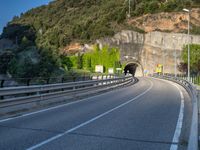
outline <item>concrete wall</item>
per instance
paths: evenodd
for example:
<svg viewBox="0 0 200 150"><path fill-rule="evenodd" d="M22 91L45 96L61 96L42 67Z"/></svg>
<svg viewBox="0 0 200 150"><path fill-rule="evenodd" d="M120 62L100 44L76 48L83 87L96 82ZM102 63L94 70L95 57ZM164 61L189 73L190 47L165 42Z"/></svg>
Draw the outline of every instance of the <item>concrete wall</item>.
<svg viewBox="0 0 200 150"><path fill-rule="evenodd" d="M137 60L142 64L143 68L148 70L150 72L148 73L153 73L157 64L163 64L164 66L164 72L167 73L174 73L175 55L175 51L176 49L177 57L177 65L181 62L181 58L180 58L183 46L187 44L188 38L187 34L175 33L154 32L150 32L146 34L141 34L134 31L126 30L125 30L116 34L111 38L105 38L97 40L97 43L101 45L100 46L104 45L108 45L114 47L118 47L120 50L121 56L121 60L123 63L127 63L132 61ZM200 44L200 36L198 36L192 35L190 41L195 44ZM137 73L135 74L141 75L141 71ZM124 57L124 56L128 56L129 57Z"/></svg>

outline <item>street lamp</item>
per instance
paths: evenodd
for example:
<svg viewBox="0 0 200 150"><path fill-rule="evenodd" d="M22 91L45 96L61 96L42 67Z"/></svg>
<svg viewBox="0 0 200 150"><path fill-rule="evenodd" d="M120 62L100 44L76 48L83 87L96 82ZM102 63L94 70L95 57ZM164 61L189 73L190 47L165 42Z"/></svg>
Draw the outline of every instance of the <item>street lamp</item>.
<svg viewBox="0 0 200 150"><path fill-rule="evenodd" d="M175 77L177 77L177 55L175 45L174 40L176 37L177 36L173 36L173 40L174 52L174 59L175 57L174 61L175 59L174 69Z"/></svg>
<svg viewBox="0 0 200 150"><path fill-rule="evenodd" d="M188 13L188 81L190 81L190 44L189 46L190 42L190 10L189 9L185 9L185 8L182 10Z"/></svg>
<svg viewBox="0 0 200 150"><path fill-rule="evenodd" d="M128 59L130 57L127 55L123 57L126 59Z"/></svg>
<svg viewBox="0 0 200 150"><path fill-rule="evenodd" d="M130 7L131 3L131 0L129 0L128 3L129 6L128 11L128 18L132 17L131 16L130 13L131 9L131 5Z"/></svg>
<svg viewBox="0 0 200 150"><path fill-rule="evenodd" d="M162 37L162 63L163 69L162 67L163 74L164 76L164 70L165 68L164 69L165 65L164 62L165 64L165 59L164 46L164 39Z"/></svg>

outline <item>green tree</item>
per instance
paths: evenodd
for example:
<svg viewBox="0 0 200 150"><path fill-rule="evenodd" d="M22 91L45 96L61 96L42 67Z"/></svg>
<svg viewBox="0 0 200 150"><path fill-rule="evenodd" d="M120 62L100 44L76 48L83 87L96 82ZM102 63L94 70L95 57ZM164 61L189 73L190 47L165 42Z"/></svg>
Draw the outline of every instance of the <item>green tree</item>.
<svg viewBox="0 0 200 150"><path fill-rule="evenodd" d="M83 67L83 54L82 56L79 52L78 54L77 59L77 69L82 69Z"/></svg>
<svg viewBox="0 0 200 150"><path fill-rule="evenodd" d="M190 47L190 63L191 71L194 73L200 73L200 45L198 44L191 44ZM188 59L188 49L187 45L185 46L184 47L182 54L182 58L185 64L186 63L187 65Z"/></svg>
<svg viewBox="0 0 200 150"><path fill-rule="evenodd" d="M68 71L71 70L72 66L73 68L73 65L69 57L67 56L61 56L61 60L62 66L64 69L66 66Z"/></svg>
<svg viewBox="0 0 200 150"><path fill-rule="evenodd" d="M9 63L12 59L14 56L14 54L9 50L6 51L2 53L0 53L0 73L1 73L5 74L8 68Z"/></svg>
<svg viewBox="0 0 200 150"><path fill-rule="evenodd" d="M29 46L31 46L32 42L31 44L31 41L28 40L26 36L24 36L21 41L20 48L24 49L25 48Z"/></svg>

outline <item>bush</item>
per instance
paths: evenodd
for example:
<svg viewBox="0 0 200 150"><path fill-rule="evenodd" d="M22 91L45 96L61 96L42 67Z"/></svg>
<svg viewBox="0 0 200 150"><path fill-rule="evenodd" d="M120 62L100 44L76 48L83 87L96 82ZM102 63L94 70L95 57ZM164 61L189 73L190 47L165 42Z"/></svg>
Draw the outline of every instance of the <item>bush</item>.
<svg viewBox="0 0 200 150"><path fill-rule="evenodd" d="M95 71L95 66L98 65L103 65L106 73L108 72L108 68L112 68L111 67L115 69L116 68L121 67L120 60L120 54L118 49L116 48L109 48L108 46L104 46L101 51L98 45L97 45L93 48L95 49L91 52L85 53L81 55L79 53L78 56L69 56L71 57L66 56L62 59L68 61L63 61L64 65L68 66L68 63L71 62L72 66L72 68L80 69L84 69L93 72Z"/></svg>
<svg viewBox="0 0 200 150"><path fill-rule="evenodd" d="M200 72L200 45L196 44L191 44L190 47L190 65L192 73L197 74L199 74ZM182 58L185 64L186 63L187 65L188 59L188 50L187 45L185 46L184 47L182 54Z"/></svg>
<svg viewBox="0 0 200 150"><path fill-rule="evenodd" d="M149 2L146 9L147 9L147 13L156 13L158 10L159 6L159 2L156 0Z"/></svg>

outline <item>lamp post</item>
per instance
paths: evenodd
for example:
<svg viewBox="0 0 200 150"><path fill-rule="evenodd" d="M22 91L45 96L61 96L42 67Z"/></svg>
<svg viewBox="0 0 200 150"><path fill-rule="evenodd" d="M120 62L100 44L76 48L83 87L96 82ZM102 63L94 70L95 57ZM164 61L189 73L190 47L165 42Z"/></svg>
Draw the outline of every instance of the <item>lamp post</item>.
<svg viewBox="0 0 200 150"><path fill-rule="evenodd" d="M164 46L164 39L162 37L162 67L163 65L162 71L164 76L164 70L165 68L164 69L165 65L164 62L165 64L165 59Z"/></svg>
<svg viewBox="0 0 200 150"><path fill-rule="evenodd" d="M174 38L175 40L176 36L173 36L173 40L174 52L174 56L175 60L174 58L175 62L174 61L175 65L174 63L174 69L175 77L177 77L177 55L175 45Z"/></svg>
<svg viewBox="0 0 200 150"><path fill-rule="evenodd" d="M190 81L190 44L189 46L190 42L190 10L189 9L185 9L185 8L182 10L188 13L188 81Z"/></svg>
<svg viewBox="0 0 200 150"><path fill-rule="evenodd" d="M127 15L129 19L131 16L130 14L131 10L131 0L128 0L128 6L129 4L128 9L128 15Z"/></svg>

